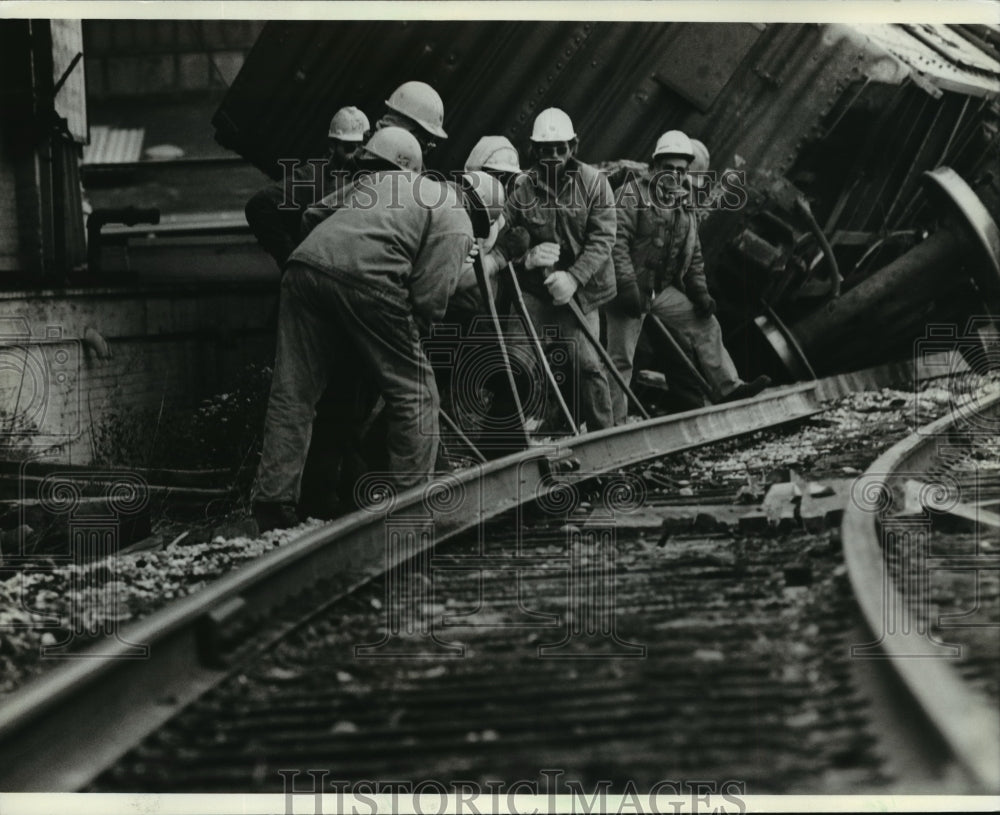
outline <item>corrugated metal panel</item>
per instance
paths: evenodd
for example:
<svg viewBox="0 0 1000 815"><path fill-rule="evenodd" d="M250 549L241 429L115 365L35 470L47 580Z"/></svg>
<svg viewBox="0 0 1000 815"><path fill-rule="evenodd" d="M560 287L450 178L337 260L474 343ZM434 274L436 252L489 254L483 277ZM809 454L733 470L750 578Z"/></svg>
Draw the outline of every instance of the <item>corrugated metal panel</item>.
<svg viewBox="0 0 1000 815"><path fill-rule="evenodd" d="M907 80L913 70L856 26L807 24L795 25L600 23L463 23L268 23L214 118L218 140L270 173L278 157L299 158L323 154L327 120L340 105L357 104L374 120L381 114L385 97L402 81L421 78L436 87L445 101L445 128L451 137L429 157L429 166L445 171L461 167L472 145L485 133L503 133L524 152L535 113L554 104L570 113L581 137L580 156L586 161L646 160L659 133L677 127L707 143L714 169L744 168L756 190L766 190L769 179L785 176L805 191L819 220L830 228L869 231L898 226L912 215L920 171L946 160L964 174L981 167L988 140L982 139L983 101L947 91L931 95ZM720 252L755 204L753 198L747 211L714 214L703 227L704 246ZM955 33L953 44L970 66L992 58ZM706 78L706 64L718 56L716 71Z"/></svg>
<svg viewBox="0 0 1000 815"><path fill-rule="evenodd" d="M83 165L135 163L140 159L145 132L144 128L116 128L104 126L95 126L90 129L91 140L89 145L85 146L83 154Z"/></svg>
<svg viewBox="0 0 1000 815"><path fill-rule="evenodd" d="M859 26L870 39L904 62L912 70L940 89L980 96L1000 93L1000 62L972 45L958 34L941 25L901 25L897 26Z"/></svg>
<svg viewBox="0 0 1000 815"><path fill-rule="evenodd" d="M694 105L662 82L668 74L675 86L699 84L694 93L706 102L729 78L729 69L716 71L711 83L697 77L704 67L677 58L704 40L703 26L680 24L553 22L330 22L268 23L214 119L219 140L271 173L278 157L304 157L322 151L328 117L341 105L356 104L377 119L392 88L409 79L421 79L435 86L445 101L445 127L450 137L431 158L430 165L443 170L461 166L475 141L484 133L503 133L523 149L535 114L550 105L562 107L571 115L581 136L581 156L592 161L645 155L658 134L694 111ZM741 23L717 27L743 42L771 34Z"/></svg>
<svg viewBox="0 0 1000 815"><path fill-rule="evenodd" d="M267 24L213 120L220 143L242 154L266 172L274 173L277 159L322 155L327 120L340 105L356 104L376 120L390 91L404 80L419 79L434 85L445 101L445 128L451 137L430 157L429 166L444 170L460 167L475 141L485 133L503 133L523 151L534 115L547 106L563 107L573 118L581 138L580 157L590 161L645 158L658 133L677 126L708 143L719 166L729 166L735 157L782 172L792 164L817 122L835 105L851 82L870 76L885 82L901 82L908 72L883 50L849 27L814 25L680 24L555 22L287 22Z"/></svg>

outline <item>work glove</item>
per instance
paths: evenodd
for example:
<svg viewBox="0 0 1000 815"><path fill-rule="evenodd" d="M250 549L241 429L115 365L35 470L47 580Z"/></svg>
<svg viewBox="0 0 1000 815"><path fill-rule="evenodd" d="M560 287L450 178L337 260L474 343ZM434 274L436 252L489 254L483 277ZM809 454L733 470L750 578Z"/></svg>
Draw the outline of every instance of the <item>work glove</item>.
<svg viewBox="0 0 1000 815"><path fill-rule="evenodd" d="M554 271L545 278L544 282L553 300L554 305L559 306L564 305L570 301L575 293L579 285L578 281L566 271Z"/></svg>
<svg viewBox="0 0 1000 815"><path fill-rule="evenodd" d="M559 244L552 242L545 242L532 247L528 252L525 258L525 268L529 270L536 268L544 268L551 267L559 261L560 248Z"/></svg>
<svg viewBox="0 0 1000 815"><path fill-rule="evenodd" d="M695 312L698 316L706 318L715 314L717 309L715 300L706 293L698 296L693 303Z"/></svg>
<svg viewBox="0 0 1000 815"><path fill-rule="evenodd" d="M644 309L643 297L635 280L632 280L619 284L618 293L614 302L622 312L631 317L641 317L643 313Z"/></svg>

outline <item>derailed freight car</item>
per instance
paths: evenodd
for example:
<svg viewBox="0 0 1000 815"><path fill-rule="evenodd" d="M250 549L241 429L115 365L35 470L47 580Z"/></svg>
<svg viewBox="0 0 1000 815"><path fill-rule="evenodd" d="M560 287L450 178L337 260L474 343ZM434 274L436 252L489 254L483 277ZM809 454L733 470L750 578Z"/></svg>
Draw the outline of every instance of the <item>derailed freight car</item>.
<svg viewBox="0 0 1000 815"><path fill-rule="evenodd" d="M551 105L567 110L577 127L582 159L614 169L646 160L658 134L680 128L710 147L713 172L738 172L743 191L735 206L714 207L701 229L708 274L742 372L791 379L845 370L907 355L932 321L957 323L1000 305L1000 238L996 225L998 95L1000 91L1000 29L978 26L703 23L476 22L396 22L288 22L267 24L214 119L217 139L275 177L278 159L321 155L326 123L338 107L352 103L377 116L393 87L415 78L434 85L444 99L447 140L430 156L429 166L446 173L459 167L480 135L501 132L524 151L534 114ZM881 271L942 229L950 236L924 252ZM926 170L950 167L928 180Z"/></svg>

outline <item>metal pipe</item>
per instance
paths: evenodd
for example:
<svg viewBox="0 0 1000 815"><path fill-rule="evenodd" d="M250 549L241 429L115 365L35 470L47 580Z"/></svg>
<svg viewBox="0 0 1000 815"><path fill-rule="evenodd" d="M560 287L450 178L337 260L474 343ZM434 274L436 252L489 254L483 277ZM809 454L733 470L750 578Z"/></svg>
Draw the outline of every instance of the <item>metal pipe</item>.
<svg viewBox="0 0 1000 815"><path fill-rule="evenodd" d="M521 289L516 277L512 263L508 263L505 268L508 283L514 295L513 303L524 325L543 370L556 398L560 408L574 435L578 435L580 432L566 403L547 359L533 323L528 313Z"/></svg>
<svg viewBox="0 0 1000 815"><path fill-rule="evenodd" d="M951 168L939 168L923 175L932 198L945 213L945 225L938 232L837 298L788 328L788 332L811 365L821 373L840 370L847 366L870 363L875 353L883 352L909 337L919 337L935 303L949 298L953 289L966 277L973 279L986 300L1000 300L1000 230L997 226L1000 198L987 185L976 193ZM799 374L799 367L774 343L769 326L755 323L793 376ZM967 275L957 274L963 266Z"/></svg>
<svg viewBox="0 0 1000 815"><path fill-rule="evenodd" d="M87 265L89 273L99 273L101 269L101 231L104 226L110 224L123 224L127 226L134 226L141 223L146 224L158 224L160 220L160 211L156 208L141 209L133 206L122 208L102 208L93 210L89 215L87 221L88 249L88 261Z"/></svg>
<svg viewBox="0 0 1000 815"><path fill-rule="evenodd" d="M708 382L701 374L675 339L661 319L654 314L646 314L646 319L652 324L671 349L680 359L683 366L705 395L712 403L720 402L721 396Z"/></svg>
<svg viewBox="0 0 1000 815"><path fill-rule="evenodd" d="M473 267L482 298L487 306L499 349L506 382L517 417L517 427L515 431L522 448L530 447L530 438L527 428L522 404L517 389L493 294L486 276L480 255L477 253L473 258Z"/></svg>
<svg viewBox="0 0 1000 815"><path fill-rule="evenodd" d="M649 419L650 415L637 397L627 384L608 353L599 340L592 332L587 324L586 319L576 299L570 299L566 305L573 314L584 336L592 345L616 382L625 394L636 407L644 419Z"/></svg>

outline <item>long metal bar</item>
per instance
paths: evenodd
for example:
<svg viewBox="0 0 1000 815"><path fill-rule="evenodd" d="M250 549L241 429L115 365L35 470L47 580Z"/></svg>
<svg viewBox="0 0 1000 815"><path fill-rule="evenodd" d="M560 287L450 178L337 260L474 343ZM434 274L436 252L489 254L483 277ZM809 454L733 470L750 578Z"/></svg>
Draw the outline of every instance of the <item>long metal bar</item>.
<svg viewBox="0 0 1000 815"><path fill-rule="evenodd" d="M722 396L708 382L701 374L659 317L651 313L645 316L680 360L687 372L694 380L707 398L713 402L718 402Z"/></svg>
<svg viewBox="0 0 1000 815"><path fill-rule="evenodd" d="M458 437L463 444L473 455L476 460L481 463L485 463L487 459L461 429L457 423L447 414L445 410L439 408L439 417L442 422L447 425L449 430Z"/></svg>
<svg viewBox="0 0 1000 815"><path fill-rule="evenodd" d="M579 305L575 299L570 299L566 305L573 314L583 334L593 347L618 385L644 418L649 419L650 415L621 375L607 351L590 329Z"/></svg>
<svg viewBox="0 0 1000 815"><path fill-rule="evenodd" d="M103 646L92 648L7 698L0 710L0 791L67 791L80 789L148 733L225 677L227 671L216 666L219 656L206 647L205 634L222 618L252 631L256 619L266 619L277 608L321 577L330 583L327 595L345 594L397 565L386 545L386 513L361 510L331 522L225 576L196 595L180 600L132 625ZM425 511L436 533L425 545L433 546L556 487L547 478L555 459L575 458L579 472L595 475L652 458L805 418L821 411L816 382L769 391L756 400L712 407L585 434L546 449L537 447L443 477L445 483L465 496L459 506L442 508L426 500L426 485L395 496L395 512ZM132 659L130 643L149 646L147 658Z"/></svg>
<svg viewBox="0 0 1000 815"><path fill-rule="evenodd" d="M473 267L483 300L487 306L497 342L505 374L505 379L510 391L511 399L516 411L518 423L517 431L522 448L527 448L530 444L530 437L526 424L523 408L514 378L504 337L492 290L487 279L480 255L476 254L473 258Z"/></svg>
<svg viewBox="0 0 1000 815"><path fill-rule="evenodd" d="M961 408L912 434L879 457L858 480L854 492L858 497L847 505L842 524L842 537L845 560L855 596L871 635L876 637L884 662L889 664L961 766L985 792L994 794L1000 791L1000 714L986 699L971 691L950 661L943 657L930 637L916 637L899 621L894 625L887 620L887 610L902 608L906 602L893 582L882 578L887 566L878 528L878 497L892 494L888 482L894 473L924 472L937 451L939 440L948 438L953 428L966 426L971 415L997 414L1000 409L1000 394L982 402L975 409Z"/></svg>
<svg viewBox="0 0 1000 815"><path fill-rule="evenodd" d="M544 351L532 320L528 312L512 263L508 263L505 268L506 276L505 282L509 285L514 296L513 303L533 345L534 350L560 408L574 435L578 435L580 431L575 422L573 416L566 403Z"/></svg>
<svg viewBox="0 0 1000 815"><path fill-rule="evenodd" d="M303 588L323 578L327 597L341 596L397 565L386 545L386 512L358 511L314 530L227 575L195 595L176 601L145 619L125 627L111 643L85 651L5 699L0 711L0 791L70 791L80 789L150 732L226 676L203 633L228 617L252 630L255 618L266 619L289 598L301 595ZM441 483L465 497L456 505L440 506L424 500L429 490L422 486L395 497L395 511L400 514L423 508L437 534L424 544L431 547L557 487L548 478L554 460L573 458L580 474L598 474L653 458L805 418L821 411L821 402L850 392L900 384L922 372L907 366L890 366L769 391L752 401L725 404L587 434L548 448L534 448L443 477ZM132 643L149 646L147 658L130 658Z"/></svg>

